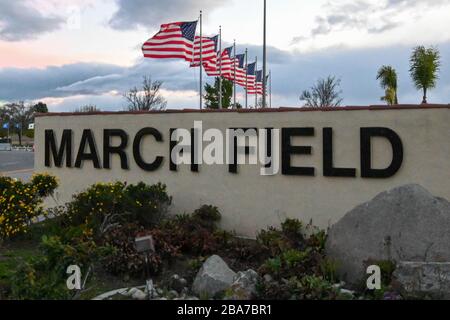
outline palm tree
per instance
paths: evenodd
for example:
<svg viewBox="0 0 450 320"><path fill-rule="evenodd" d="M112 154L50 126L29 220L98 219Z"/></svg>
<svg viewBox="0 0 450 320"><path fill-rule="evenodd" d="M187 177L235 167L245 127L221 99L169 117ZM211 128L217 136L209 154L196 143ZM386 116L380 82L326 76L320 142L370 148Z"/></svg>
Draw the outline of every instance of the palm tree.
<svg viewBox="0 0 450 320"><path fill-rule="evenodd" d="M383 89L385 89L385 96L381 98L382 101L386 101L390 105L398 104L398 100L397 91L398 87L397 82L398 84L397 74L396 70L390 66L383 66L378 70L377 79L380 80L380 84Z"/></svg>
<svg viewBox="0 0 450 320"><path fill-rule="evenodd" d="M422 103L425 104L427 103L427 91L432 88L436 87L438 77L438 73L440 69L441 62L440 61L440 54L437 48L426 48L423 46L419 46L414 48L410 60L410 73L413 81L415 85L418 90L423 90L423 99Z"/></svg>
<svg viewBox="0 0 450 320"><path fill-rule="evenodd" d="M381 96L381 101L383 101L387 102L388 105L394 105L399 103L396 103L396 93L392 88L388 88L385 90L385 94L382 98Z"/></svg>

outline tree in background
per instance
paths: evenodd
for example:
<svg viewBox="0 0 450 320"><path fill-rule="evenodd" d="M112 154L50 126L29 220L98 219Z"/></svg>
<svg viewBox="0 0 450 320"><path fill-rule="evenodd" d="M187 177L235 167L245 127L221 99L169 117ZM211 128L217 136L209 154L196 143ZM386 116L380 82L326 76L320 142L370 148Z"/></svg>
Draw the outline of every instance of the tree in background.
<svg viewBox="0 0 450 320"><path fill-rule="evenodd" d="M160 81L152 81L150 77L145 76L143 79L143 86L141 90L135 87L128 92L123 95L128 102L127 110L132 111L148 111L157 110L157 111L166 109L167 104L166 100L162 96L160 92L161 87L163 83Z"/></svg>
<svg viewBox="0 0 450 320"><path fill-rule="evenodd" d="M77 113L85 113L96 112L100 112L101 110L94 105L85 105L75 109L74 112Z"/></svg>
<svg viewBox="0 0 450 320"><path fill-rule="evenodd" d="M340 96L343 93L340 89L340 85L341 81L333 76L329 76L325 79L319 79L315 85L308 90L303 91L300 97L301 102L306 100L305 107L318 108L332 107L336 107L340 106L343 100Z"/></svg>
<svg viewBox="0 0 450 320"><path fill-rule="evenodd" d="M5 106L7 115L8 115L10 128L15 130L18 136L19 141L19 145L22 145L22 138L24 130L28 130L28 125L32 122L34 115L34 110L32 105L25 106L24 102L20 100L20 102L8 104Z"/></svg>
<svg viewBox="0 0 450 320"><path fill-rule="evenodd" d="M48 113L48 108L46 104L41 102L39 102L33 106L33 112L36 113Z"/></svg>
<svg viewBox="0 0 450 320"><path fill-rule="evenodd" d="M437 83L438 77L438 73L440 69L441 62L440 61L440 54L437 48L426 48L423 46L419 46L414 48L410 60L410 74L413 81L415 85L418 90L423 90L423 99L422 103L425 104L427 103L427 93L429 89L435 88Z"/></svg>
<svg viewBox="0 0 450 320"><path fill-rule="evenodd" d="M7 111L6 105L2 105L4 106L0 106L0 122L2 122L3 123L8 121L9 119L9 115Z"/></svg>
<svg viewBox="0 0 450 320"><path fill-rule="evenodd" d="M381 97L381 101L386 101L388 105L394 105L398 104L398 98L397 94L398 86L398 79L396 70L390 66L382 66L378 71L377 80L380 80L380 85L385 91L385 96Z"/></svg>
<svg viewBox="0 0 450 320"><path fill-rule="evenodd" d="M3 126L3 125L7 124L9 128L9 115L7 111L6 105L0 105L0 137L8 135L9 131L8 129L4 129Z"/></svg>
<svg viewBox="0 0 450 320"><path fill-rule="evenodd" d="M204 97L205 98L206 108L211 109L219 109L219 82L220 80L218 76L215 79L214 85L206 84L204 88L206 93ZM227 109L232 106L233 85L232 81L222 78L222 108Z"/></svg>

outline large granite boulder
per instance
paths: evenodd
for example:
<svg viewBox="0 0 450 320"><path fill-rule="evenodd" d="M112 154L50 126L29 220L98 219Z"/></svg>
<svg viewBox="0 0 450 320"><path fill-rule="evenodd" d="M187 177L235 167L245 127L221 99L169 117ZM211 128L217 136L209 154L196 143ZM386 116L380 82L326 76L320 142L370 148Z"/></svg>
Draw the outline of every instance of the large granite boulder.
<svg viewBox="0 0 450 320"><path fill-rule="evenodd" d="M226 263L217 255L213 255L205 261L202 267L198 273L194 281L192 290L198 295L211 297L211 298L230 287L230 286L234 281L236 273L230 269Z"/></svg>
<svg viewBox="0 0 450 320"><path fill-rule="evenodd" d="M421 262L445 262L450 261L450 204L447 200L436 197L419 185L406 185L380 194L370 201L358 206L348 213L330 229L326 247L327 256L339 261L339 272L346 281L355 284L365 275L364 262L368 260L383 260Z"/></svg>

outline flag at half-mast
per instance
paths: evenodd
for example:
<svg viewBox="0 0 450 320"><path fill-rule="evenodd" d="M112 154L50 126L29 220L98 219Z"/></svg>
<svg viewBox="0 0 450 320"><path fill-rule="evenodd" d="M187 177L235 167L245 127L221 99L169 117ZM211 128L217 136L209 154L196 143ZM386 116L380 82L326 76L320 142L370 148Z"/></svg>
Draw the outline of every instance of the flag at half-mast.
<svg viewBox="0 0 450 320"><path fill-rule="evenodd" d="M200 36L195 36L194 49L194 59L192 63L191 62L191 67L200 67L200 57L204 66L207 61L210 61L216 63L217 59L217 51L218 41L219 35L212 37L202 37L202 41L200 42ZM201 55L200 54L200 48L201 49ZM201 48L200 47L200 43L201 43Z"/></svg>
<svg viewBox="0 0 450 320"><path fill-rule="evenodd" d="M193 62L194 52L194 41L198 21L194 21L190 22L175 22L161 25L160 31L154 36L145 42L142 49L145 58L168 59L183 59L189 62Z"/></svg>
<svg viewBox="0 0 450 320"><path fill-rule="evenodd" d="M256 90L255 91L256 73L256 62L252 63L247 65L246 85L246 89L248 94L254 94Z"/></svg>
<svg viewBox="0 0 450 320"><path fill-rule="evenodd" d="M206 72L208 76L220 76L220 72L225 79L233 80L232 75L232 70L233 64L231 54L233 47L228 47L222 51L222 53L218 52L215 63L214 64L214 59L206 61L203 65ZM221 64L221 69L219 68Z"/></svg>
<svg viewBox="0 0 450 320"><path fill-rule="evenodd" d="M262 82L263 76L263 71L261 70L257 71L256 72L256 86L250 87L248 91L249 94L255 94L262 95L264 94L263 89L263 80ZM266 75L266 84L270 76Z"/></svg>
<svg viewBox="0 0 450 320"><path fill-rule="evenodd" d="M239 54L235 56L235 69L232 70L233 78L238 85L245 87L246 85L246 80L245 59L245 54ZM236 71L236 75L234 77L234 75L235 70Z"/></svg>
<svg viewBox="0 0 450 320"><path fill-rule="evenodd" d="M205 71L207 75L212 77L216 77L220 75L220 71L218 65L219 57L219 53L216 53L216 55L213 59L203 62L203 66Z"/></svg>
<svg viewBox="0 0 450 320"><path fill-rule="evenodd" d="M234 66L233 62L234 58L232 58L232 53L233 47L229 47L224 49L222 53L221 60L219 60L218 64L221 64L222 76L227 79L232 80L233 80L232 73L233 68L234 70Z"/></svg>
<svg viewBox="0 0 450 320"><path fill-rule="evenodd" d="M262 81L263 77L263 71L261 70L257 70L259 71L256 71L255 85L249 87L248 92L250 94L254 94L263 95L263 85Z"/></svg>

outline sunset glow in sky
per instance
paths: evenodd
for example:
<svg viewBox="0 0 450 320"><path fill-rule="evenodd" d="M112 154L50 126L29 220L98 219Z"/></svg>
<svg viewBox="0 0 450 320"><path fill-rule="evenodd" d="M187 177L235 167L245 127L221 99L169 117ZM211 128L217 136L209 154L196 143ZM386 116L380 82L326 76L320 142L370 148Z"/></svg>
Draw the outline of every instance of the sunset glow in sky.
<svg viewBox="0 0 450 320"><path fill-rule="evenodd" d="M200 9L205 13L204 33L214 35L221 24L223 29L223 38L227 44L236 39L239 52L249 48L251 57L262 58L262 0L65 0L0 0L0 102L23 100L46 102L53 111L70 111L84 104L94 104L103 110L119 110L126 106L122 94L130 88L139 85L143 75L151 75L153 79L165 81L163 93L168 100L168 108L187 108L198 107L198 69L190 69L186 63L179 61L167 61L143 60L140 46L157 31L163 22L196 20ZM420 103L422 94L413 87L408 72L411 49L416 45L437 46L441 51L442 65L438 87L430 92L429 103L450 103L450 0L272 0L268 0L268 62L273 74L273 106L300 106L299 96L302 90L309 88L318 78L334 75L341 79L344 105L379 104L383 91L376 80L376 71L382 64L391 64L399 73L399 103Z"/></svg>

